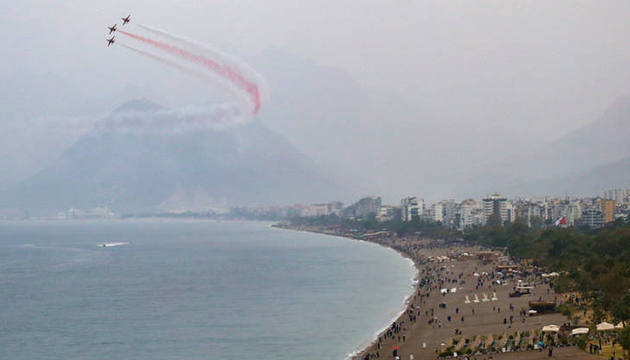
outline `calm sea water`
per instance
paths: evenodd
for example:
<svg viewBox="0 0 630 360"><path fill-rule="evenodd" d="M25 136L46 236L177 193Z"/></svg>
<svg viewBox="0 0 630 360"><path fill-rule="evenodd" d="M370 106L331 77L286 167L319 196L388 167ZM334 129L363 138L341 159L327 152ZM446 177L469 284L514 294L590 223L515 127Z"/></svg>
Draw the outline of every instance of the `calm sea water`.
<svg viewBox="0 0 630 360"><path fill-rule="evenodd" d="M390 250L372 244L314 234L275 229L267 223L218 223L195 221L133 221L0 222L0 359L11 359L344 359L350 353L368 342L402 310L403 299L411 293L411 278L416 274L409 261ZM120 246L98 247L102 243L128 243Z"/></svg>

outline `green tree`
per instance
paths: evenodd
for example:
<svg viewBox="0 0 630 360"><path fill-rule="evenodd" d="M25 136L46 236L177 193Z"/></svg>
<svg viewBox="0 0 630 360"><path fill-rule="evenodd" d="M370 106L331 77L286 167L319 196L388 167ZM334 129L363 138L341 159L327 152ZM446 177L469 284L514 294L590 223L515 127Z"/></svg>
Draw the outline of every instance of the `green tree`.
<svg viewBox="0 0 630 360"><path fill-rule="evenodd" d="M496 213L491 214L487 221L487 226L492 227L501 227L503 224L501 218L499 214L495 212Z"/></svg>
<svg viewBox="0 0 630 360"><path fill-rule="evenodd" d="M619 343L623 349L623 353L624 359L629 360L630 360L630 327L625 327L624 329L620 331L618 338Z"/></svg>
<svg viewBox="0 0 630 360"><path fill-rule="evenodd" d="M619 302L613 305L612 315L615 321L621 322L626 326L630 320L630 294L628 294Z"/></svg>

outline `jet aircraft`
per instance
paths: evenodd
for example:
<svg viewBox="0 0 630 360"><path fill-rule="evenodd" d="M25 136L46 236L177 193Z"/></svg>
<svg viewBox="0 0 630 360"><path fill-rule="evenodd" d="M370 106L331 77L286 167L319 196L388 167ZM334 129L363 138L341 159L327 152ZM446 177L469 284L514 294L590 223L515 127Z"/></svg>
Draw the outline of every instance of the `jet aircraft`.
<svg viewBox="0 0 630 360"><path fill-rule="evenodd" d="M109 31L109 34L111 34L117 30L116 24L115 23L112 27L108 27Z"/></svg>
<svg viewBox="0 0 630 360"><path fill-rule="evenodd" d="M106 39L106 40L108 43L107 47L108 45L108 47L114 43L115 41L115 36L110 39Z"/></svg>
<svg viewBox="0 0 630 360"><path fill-rule="evenodd" d="M129 15L125 18L121 18L123 21L123 25L127 24L130 20L130 15Z"/></svg>

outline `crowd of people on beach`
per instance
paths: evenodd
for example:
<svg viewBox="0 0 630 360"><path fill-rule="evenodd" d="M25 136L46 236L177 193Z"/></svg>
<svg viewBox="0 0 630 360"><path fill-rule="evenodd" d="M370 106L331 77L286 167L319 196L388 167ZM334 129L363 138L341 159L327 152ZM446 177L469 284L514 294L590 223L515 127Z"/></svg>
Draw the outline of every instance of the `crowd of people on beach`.
<svg viewBox="0 0 630 360"><path fill-rule="evenodd" d="M475 253L491 253L490 249L458 240L439 240L424 238L418 234L401 236L384 232L378 236L368 237L339 228L328 229L315 227L303 227L298 230L317 232L366 240L396 250L413 261L418 271L413 293L403 314L378 336L374 343L358 355L357 359L368 360L379 358L395 359L405 352L405 358L409 358L409 349L415 349L414 354L430 353L435 350L434 356L440 355L446 348L459 349L455 340L469 337L466 342L479 337L480 328L489 329L485 336L493 337L498 345L497 336L518 330L526 332L537 324L527 325L531 315L520 300L519 308L506 296L509 289L516 292L517 288L524 286L534 289L549 284L539 274L498 271L496 258L492 260L483 259ZM541 301L545 290L550 295L551 288L546 286L537 291ZM486 360L492 359L492 354L471 357ZM554 349L550 346L545 348L551 358ZM475 298L468 302L468 294L475 294ZM579 304L581 299L575 297L570 300ZM483 294L483 299L477 299L476 293ZM463 300L464 295L458 292L466 292L466 305ZM497 292L501 292L501 302L497 298ZM454 299L461 299L462 303L453 303ZM470 358L467 354L458 358ZM486 297L487 292L493 297Z"/></svg>

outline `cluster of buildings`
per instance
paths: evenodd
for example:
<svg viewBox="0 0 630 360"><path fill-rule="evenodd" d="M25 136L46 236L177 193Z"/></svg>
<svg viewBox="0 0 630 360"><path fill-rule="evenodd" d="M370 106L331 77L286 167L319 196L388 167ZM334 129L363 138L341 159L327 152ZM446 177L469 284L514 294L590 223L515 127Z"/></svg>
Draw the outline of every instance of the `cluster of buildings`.
<svg viewBox="0 0 630 360"><path fill-rule="evenodd" d="M502 225L519 221L530 226L555 225L576 226L587 226L593 228L599 228L619 218L627 218L630 213L630 189L616 189L606 191L603 197L588 198L548 197L527 199L523 198L509 199L498 194L490 195L480 200L470 199L459 202L452 200L444 200L430 204L420 197L408 197L401 200L399 205L384 205L380 197L365 197L351 205L345 207L339 202L304 206L294 215L301 216L318 216L335 214L343 218L354 219L374 218L380 222L393 221L407 222L416 220L441 222L445 226L462 230L468 228L491 224Z"/></svg>
<svg viewBox="0 0 630 360"><path fill-rule="evenodd" d="M115 214L107 207L99 207L94 209L86 210L71 208L63 212L58 212L54 218L58 220L65 219L111 219L115 218Z"/></svg>
<svg viewBox="0 0 630 360"><path fill-rule="evenodd" d="M461 230L490 224L500 226L510 223L519 222L532 226L554 225L575 226L587 226L591 228L599 228L620 218L628 218L630 214L630 189L615 189L605 191L602 197L586 198L553 197L531 198L517 198L509 199L498 194L490 195L482 199L469 199L459 202L452 200L444 200L434 203L427 203L422 197L407 197L401 200L399 205L385 205L380 196L365 197L348 206L338 201L317 204L267 207L237 207L222 211L208 210L201 213L182 212L181 216L192 216L232 219L265 220L273 221L301 217L317 217L333 215L346 219L374 219L381 222L393 221L402 222L420 221L439 222L445 226ZM71 209L58 213L56 219L110 218L116 217L106 206L90 210ZM179 214L166 214L174 217Z"/></svg>

